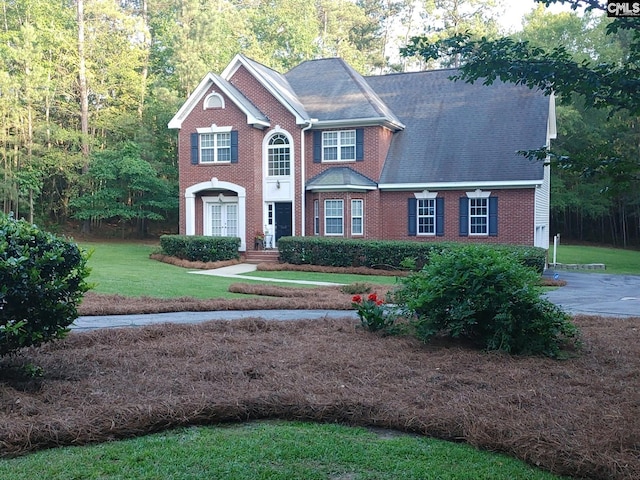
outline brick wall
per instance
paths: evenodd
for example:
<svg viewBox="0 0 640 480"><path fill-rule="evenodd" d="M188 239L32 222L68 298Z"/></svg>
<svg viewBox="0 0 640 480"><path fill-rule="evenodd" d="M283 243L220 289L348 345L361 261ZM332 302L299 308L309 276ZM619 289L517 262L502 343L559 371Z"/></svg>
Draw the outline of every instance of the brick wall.
<svg viewBox="0 0 640 480"><path fill-rule="evenodd" d="M465 195L465 191L444 191L438 192L438 197L444 198L445 213L444 218L444 236L427 236L409 237L408 232L408 224L407 199L413 197L413 192L383 192L382 215L384 225L382 238L397 240L448 241L475 243L501 243L510 244L533 245L534 239L534 189L514 189L504 190L490 189L491 196L498 196L498 236L474 236L460 237L459 232L459 198Z"/></svg>
<svg viewBox="0 0 640 480"><path fill-rule="evenodd" d="M313 235L313 200L319 200L320 212L320 235L324 233L324 199L342 199L344 203L344 238L351 238L351 214L350 209L351 199L364 199L364 215L365 238L376 238L388 240L449 241L472 243L498 243L528 245L533 245L534 237L533 215L534 203L534 189L519 189L517 190L491 190L491 196L498 196L498 236L474 236L460 237L459 232L459 198L465 195L465 191L440 191L437 196L444 198L445 206L444 224L445 228L444 236L408 236L408 198L413 198L413 192L386 192L374 191L365 193L347 192L327 192L308 194L307 199L308 210L307 221L307 235Z"/></svg>

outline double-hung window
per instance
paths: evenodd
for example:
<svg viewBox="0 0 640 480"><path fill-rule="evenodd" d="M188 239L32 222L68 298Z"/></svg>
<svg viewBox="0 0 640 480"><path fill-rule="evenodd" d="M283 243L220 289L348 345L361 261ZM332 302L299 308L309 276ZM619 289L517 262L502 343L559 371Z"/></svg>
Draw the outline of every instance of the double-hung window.
<svg viewBox="0 0 640 480"><path fill-rule="evenodd" d="M199 138L200 152L200 163L208 163L231 162L231 132L224 132L222 133L201 133Z"/></svg>
<svg viewBox="0 0 640 480"><path fill-rule="evenodd" d="M351 201L351 235L363 235L364 232L363 227L363 199L355 199Z"/></svg>
<svg viewBox="0 0 640 480"><path fill-rule="evenodd" d="M428 198L426 199L417 199L417 235L435 235L436 231L436 198Z"/></svg>
<svg viewBox="0 0 640 480"><path fill-rule="evenodd" d="M469 231L470 235L488 235L488 225L489 215L488 198L469 198L469 225L470 229Z"/></svg>
<svg viewBox="0 0 640 480"><path fill-rule="evenodd" d="M328 131L322 132L322 157L323 161L356 161L356 130L347 130L345 131Z"/></svg>
<svg viewBox="0 0 640 480"><path fill-rule="evenodd" d="M460 197L460 236L498 236L498 196L490 196L491 192L484 192L480 190L472 192L467 192L466 196Z"/></svg>
<svg viewBox="0 0 640 480"><path fill-rule="evenodd" d="M325 200L324 205L324 215L325 235L343 235L344 229L343 225L344 215L344 207L343 200Z"/></svg>

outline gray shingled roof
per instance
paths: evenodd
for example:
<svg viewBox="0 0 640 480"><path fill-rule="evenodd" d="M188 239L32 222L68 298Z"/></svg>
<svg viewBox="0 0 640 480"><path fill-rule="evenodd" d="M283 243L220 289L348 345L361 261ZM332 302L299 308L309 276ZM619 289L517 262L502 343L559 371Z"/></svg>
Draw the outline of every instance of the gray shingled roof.
<svg viewBox="0 0 640 480"><path fill-rule="evenodd" d="M516 150L537 149L546 144L549 98L527 87L497 82L487 87L480 83L470 84L460 81L454 82L449 79L455 70L431 71L364 77L381 100L390 108L405 125L405 130L395 133L380 179L380 184L538 180L543 178L543 166L541 162L533 162L517 154Z"/></svg>
<svg viewBox="0 0 640 480"><path fill-rule="evenodd" d="M374 189L378 186L374 181L348 167L332 167L322 172L308 181L306 186L307 190L324 189L329 189L334 187L342 189L349 187L359 189Z"/></svg>
<svg viewBox="0 0 640 480"><path fill-rule="evenodd" d="M361 119L376 119L380 123L397 124L397 128L402 128L401 123L393 112L379 98L362 76L354 70L340 58L331 58L306 61L295 67L285 74L286 78L310 116L322 122Z"/></svg>

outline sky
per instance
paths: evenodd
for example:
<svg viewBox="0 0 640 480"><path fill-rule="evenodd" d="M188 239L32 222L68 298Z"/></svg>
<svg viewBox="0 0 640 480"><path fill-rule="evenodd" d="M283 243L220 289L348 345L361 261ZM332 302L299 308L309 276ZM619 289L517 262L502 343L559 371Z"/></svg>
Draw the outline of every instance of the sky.
<svg viewBox="0 0 640 480"><path fill-rule="evenodd" d="M534 9L537 4L534 0L504 0L504 4L506 9L505 15L502 19L502 24L507 28L515 30L520 30L522 25L521 22L523 15ZM570 11L570 7L565 5L557 4L547 8L554 13L562 11Z"/></svg>

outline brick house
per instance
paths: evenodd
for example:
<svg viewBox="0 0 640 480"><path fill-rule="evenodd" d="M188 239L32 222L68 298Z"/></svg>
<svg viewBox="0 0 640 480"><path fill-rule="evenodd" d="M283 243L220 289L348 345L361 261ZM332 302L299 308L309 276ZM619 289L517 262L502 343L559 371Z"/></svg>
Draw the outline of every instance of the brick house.
<svg viewBox="0 0 640 480"><path fill-rule="evenodd" d="M208 73L167 126L179 130L180 234L240 236L242 251L255 249L257 232L266 232L267 247L282 236L326 236L351 238L524 244L548 248L549 224L549 167L517 155L516 151L546 147L556 134L554 99L526 87L496 82L490 86L449 81L452 69L363 77L339 58L306 61L283 75L239 54L220 75Z"/></svg>

